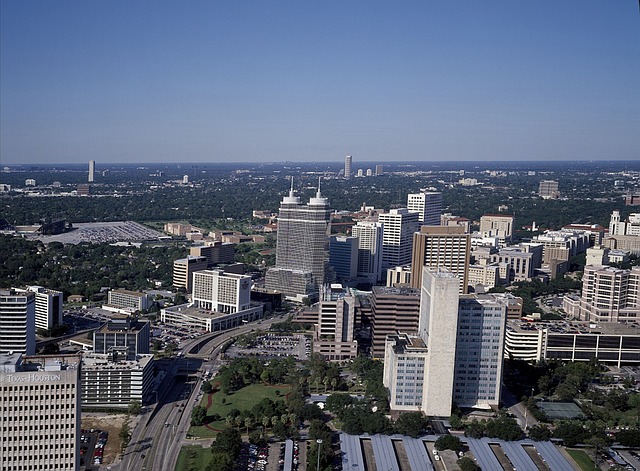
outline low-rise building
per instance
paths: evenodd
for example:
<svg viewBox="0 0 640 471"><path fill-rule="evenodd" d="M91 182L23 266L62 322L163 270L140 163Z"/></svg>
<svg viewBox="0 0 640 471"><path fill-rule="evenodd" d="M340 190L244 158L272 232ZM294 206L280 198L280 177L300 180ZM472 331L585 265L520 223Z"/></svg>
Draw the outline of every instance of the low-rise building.
<svg viewBox="0 0 640 471"><path fill-rule="evenodd" d="M199 308L192 305L185 304L161 309L161 321L174 326L203 331L210 332L225 330L242 325L243 323L255 321L261 319L263 315L264 306L260 303L251 303L250 308L232 313L223 313Z"/></svg>
<svg viewBox="0 0 640 471"><path fill-rule="evenodd" d="M146 293L132 291L123 289L109 290L108 297L108 306L123 309L128 309L134 312L147 310L151 304L149 297Z"/></svg>

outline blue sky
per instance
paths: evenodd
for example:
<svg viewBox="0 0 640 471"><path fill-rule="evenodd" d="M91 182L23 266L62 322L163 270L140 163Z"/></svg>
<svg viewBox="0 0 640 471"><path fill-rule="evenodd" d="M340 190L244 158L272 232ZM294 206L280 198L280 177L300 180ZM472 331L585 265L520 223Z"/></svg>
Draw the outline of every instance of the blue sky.
<svg viewBox="0 0 640 471"><path fill-rule="evenodd" d="M354 161L441 160L612 160L640 158L640 14L637 0L441 1L170 1L38 1L4 0L0 2L0 160L3 165L18 163L138 162L337 161L352 153Z"/></svg>

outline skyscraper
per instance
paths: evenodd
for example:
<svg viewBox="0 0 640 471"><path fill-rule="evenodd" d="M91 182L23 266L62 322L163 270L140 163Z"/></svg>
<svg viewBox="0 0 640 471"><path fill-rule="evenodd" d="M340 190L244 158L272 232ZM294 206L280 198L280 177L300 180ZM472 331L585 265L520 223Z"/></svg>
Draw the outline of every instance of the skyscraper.
<svg viewBox="0 0 640 471"><path fill-rule="evenodd" d="M18 353L35 354L35 293L24 290L11 288L10 290L0 290L0 353Z"/></svg>
<svg viewBox="0 0 640 471"><path fill-rule="evenodd" d="M418 213L418 221L422 224L426 225L437 226L441 224L442 200L442 193L438 192L431 192L421 191L420 193L412 194L408 194L407 201L407 208L409 211Z"/></svg>
<svg viewBox="0 0 640 471"><path fill-rule="evenodd" d="M392 209L387 213L379 214L378 220L383 226L383 236L382 259L383 269L407 264L411 263L412 243L413 234L418 228L418 214L414 212L410 212L407 208L400 208L396 209Z"/></svg>
<svg viewBox="0 0 640 471"><path fill-rule="evenodd" d="M95 160L90 160L89 163L88 183L94 182L95 174Z"/></svg>
<svg viewBox="0 0 640 471"><path fill-rule="evenodd" d="M316 196L311 198L305 206L294 192L292 178L290 194L282 199L279 211L276 250L276 266L267 271L265 282L266 288L281 291L286 297L300 301L304 298L318 299L319 289L324 283L333 281L328 266L328 238L330 227L330 210L328 200L321 195L319 181Z"/></svg>
<svg viewBox="0 0 640 471"><path fill-rule="evenodd" d="M434 269L446 268L459 277L460 293L468 293L468 270L470 259L470 235L466 233L463 226L422 226L413 236L412 266L411 283L412 287L418 288L423 284L421 279L424 265Z"/></svg>
<svg viewBox="0 0 640 471"><path fill-rule="evenodd" d="M352 156L348 154L345 158L344 169L344 178L346 179L350 179L352 174Z"/></svg>
<svg viewBox="0 0 640 471"><path fill-rule="evenodd" d="M0 408L3 412L0 416L0 465L3 471L39 470L74 471L80 469L78 450L79 446L80 420L80 357L73 355L39 356L26 357L19 353L0 355Z"/></svg>
<svg viewBox="0 0 640 471"><path fill-rule="evenodd" d="M369 282L375 283L380 280L382 272L382 256L383 234L383 226L381 222L359 221L352 229L352 235L358 238L358 260L357 277L367 277Z"/></svg>

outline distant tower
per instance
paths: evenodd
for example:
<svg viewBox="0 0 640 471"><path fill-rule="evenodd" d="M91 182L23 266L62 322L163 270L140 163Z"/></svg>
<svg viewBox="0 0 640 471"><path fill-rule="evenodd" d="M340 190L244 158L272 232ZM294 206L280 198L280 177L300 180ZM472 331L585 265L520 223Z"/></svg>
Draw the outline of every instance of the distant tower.
<svg viewBox="0 0 640 471"><path fill-rule="evenodd" d="M346 179L350 179L352 174L352 156L348 154L345 158L344 169L344 178Z"/></svg>
<svg viewBox="0 0 640 471"><path fill-rule="evenodd" d="M95 160L90 160L89 163L89 169L88 178L88 182L94 182L95 176Z"/></svg>
<svg viewBox="0 0 640 471"><path fill-rule="evenodd" d="M384 174L384 172L383 165L379 164L375 166L375 172L376 176L380 176Z"/></svg>
<svg viewBox="0 0 640 471"><path fill-rule="evenodd" d="M320 289L324 283L333 281L328 270L328 242L330 215L329 201L321 195L319 182L316 196L310 199L308 204L304 205L294 191L292 178L289 195L283 198L279 209L276 248L276 266L267 271L265 282L266 288L280 291L288 298L302 301L305 297L318 300Z"/></svg>
<svg viewBox="0 0 640 471"><path fill-rule="evenodd" d="M182 181L183 184L188 184L189 182L189 177L188 175L184 175Z"/></svg>

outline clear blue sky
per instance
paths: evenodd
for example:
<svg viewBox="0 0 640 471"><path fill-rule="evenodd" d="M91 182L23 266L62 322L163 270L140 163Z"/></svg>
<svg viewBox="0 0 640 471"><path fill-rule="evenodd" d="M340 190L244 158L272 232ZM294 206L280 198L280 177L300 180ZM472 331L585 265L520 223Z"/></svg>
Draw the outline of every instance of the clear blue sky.
<svg viewBox="0 0 640 471"><path fill-rule="evenodd" d="M371 1L269 1L1 0L0 113L0 160L3 165L18 163L129 162L340 161L347 153L357 161L424 160L571 160L640 159L640 14L637 0Z"/></svg>

